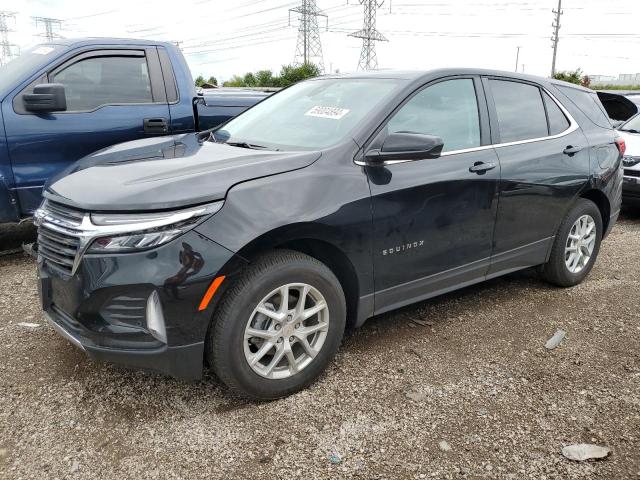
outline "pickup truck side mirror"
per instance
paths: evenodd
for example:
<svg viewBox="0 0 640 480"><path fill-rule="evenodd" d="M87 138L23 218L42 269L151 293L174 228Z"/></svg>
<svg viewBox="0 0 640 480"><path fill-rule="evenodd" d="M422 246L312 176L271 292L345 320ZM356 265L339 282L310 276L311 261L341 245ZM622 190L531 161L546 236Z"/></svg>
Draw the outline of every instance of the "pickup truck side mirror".
<svg viewBox="0 0 640 480"><path fill-rule="evenodd" d="M378 166L383 165L391 161L406 161L438 158L441 154L444 144L443 140L439 137L430 135L406 132L397 132L389 134L383 143L381 149L373 149L368 151L365 156L366 163L371 166Z"/></svg>
<svg viewBox="0 0 640 480"><path fill-rule="evenodd" d="M33 93L27 94L22 94L25 110L32 112L48 112L65 111L67 108L65 88L62 84L51 83L49 84L38 84L33 89Z"/></svg>

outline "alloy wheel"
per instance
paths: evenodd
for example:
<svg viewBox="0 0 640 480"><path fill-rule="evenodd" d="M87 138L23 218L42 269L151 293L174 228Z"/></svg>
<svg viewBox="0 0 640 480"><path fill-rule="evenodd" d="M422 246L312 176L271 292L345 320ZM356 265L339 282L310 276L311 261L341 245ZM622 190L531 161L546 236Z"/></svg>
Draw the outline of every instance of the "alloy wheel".
<svg viewBox="0 0 640 480"><path fill-rule="evenodd" d="M327 303L321 293L311 285L300 283L292 283L279 287L271 292L256 306L246 324L243 341L245 358L252 370L263 377L271 379L283 379L293 376L308 366L319 353L326 339L329 326L329 312Z"/></svg>
<svg viewBox="0 0 640 480"><path fill-rule="evenodd" d="M593 218L589 215L583 215L576 220L571 229L568 236L565 248L565 264L570 273L576 274L582 271L588 264L592 257L596 241L596 224Z"/></svg>

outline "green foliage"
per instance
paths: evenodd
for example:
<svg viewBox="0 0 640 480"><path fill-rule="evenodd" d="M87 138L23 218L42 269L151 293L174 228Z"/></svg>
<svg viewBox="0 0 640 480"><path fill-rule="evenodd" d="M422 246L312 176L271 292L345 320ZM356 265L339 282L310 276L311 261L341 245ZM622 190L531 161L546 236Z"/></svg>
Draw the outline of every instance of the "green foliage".
<svg viewBox="0 0 640 480"><path fill-rule="evenodd" d="M569 71L557 72L552 78L584 86L589 88L591 81L587 75L583 75L582 69L578 69L573 71Z"/></svg>
<svg viewBox="0 0 640 480"><path fill-rule="evenodd" d="M254 73L249 72L242 76L235 75L229 80L223 83L223 87L285 87L305 79L314 77L320 74L319 68L316 65L308 63L298 67L288 65L282 67L279 75L274 75L272 71L268 70L261 70Z"/></svg>
<svg viewBox="0 0 640 480"><path fill-rule="evenodd" d="M603 84L597 84L599 85L594 85L590 88L592 88L595 90L640 90L640 85L617 85Z"/></svg>
<svg viewBox="0 0 640 480"><path fill-rule="evenodd" d="M205 84L218 85L217 79L213 76L210 76L208 80L205 80L203 76L199 75L195 80L195 82L194 82L197 87L201 87Z"/></svg>

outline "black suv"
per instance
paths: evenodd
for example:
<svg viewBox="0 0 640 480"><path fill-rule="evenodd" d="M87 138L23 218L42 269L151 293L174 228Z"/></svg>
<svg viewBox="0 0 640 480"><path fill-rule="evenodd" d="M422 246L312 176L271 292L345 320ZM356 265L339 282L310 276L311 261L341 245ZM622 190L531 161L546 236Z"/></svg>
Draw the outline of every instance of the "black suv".
<svg viewBox="0 0 640 480"><path fill-rule="evenodd" d="M35 217L39 226L38 257L42 305L51 324L63 336L95 358L156 370L181 378L199 379L206 364L232 389L253 398L269 399L291 394L314 381L335 355L346 327L360 325L371 316L523 268L538 266L544 278L562 288L580 283L592 269L602 240L616 221L621 203L623 142L618 140L596 95L591 90L552 80L487 70L451 69L426 72L382 72L322 77L306 81L275 94L219 128L209 132L143 140L117 145L85 158L47 187L44 202Z"/></svg>

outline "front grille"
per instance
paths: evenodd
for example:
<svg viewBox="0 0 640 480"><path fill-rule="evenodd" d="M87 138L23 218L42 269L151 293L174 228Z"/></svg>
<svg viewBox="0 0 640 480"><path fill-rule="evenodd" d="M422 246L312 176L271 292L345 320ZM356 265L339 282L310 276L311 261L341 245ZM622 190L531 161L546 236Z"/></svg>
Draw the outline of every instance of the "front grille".
<svg viewBox="0 0 640 480"><path fill-rule="evenodd" d="M76 209L47 200L46 200L42 207L48 214L55 218L60 219L79 226L82 222L84 216L84 212Z"/></svg>
<svg viewBox="0 0 640 480"><path fill-rule="evenodd" d="M79 238L52 230L44 226L40 226L38 230L38 252L45 260L49 265L68 274L71 274L80 243Z"/></svg>
<svg viewBox="0 0 640 480"><path fill-rule="evenodd" d="M624 171L624 175L627 176L636 177L640 177L640 170L635 170L625 169Z"/></svg>

